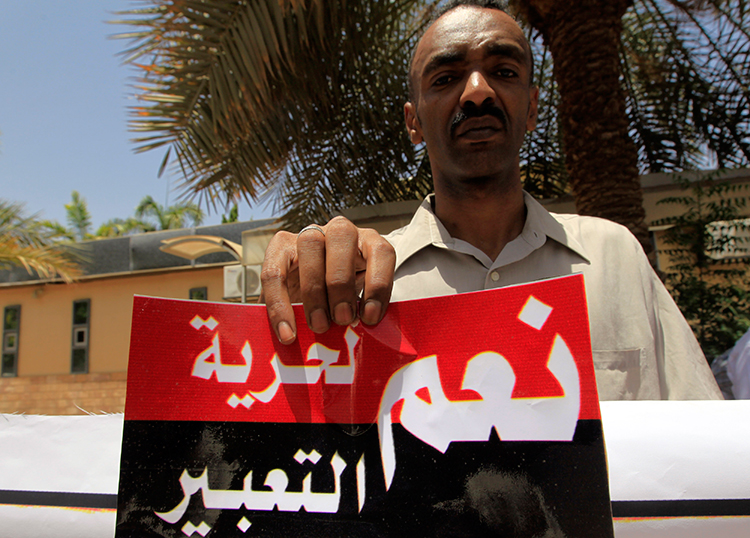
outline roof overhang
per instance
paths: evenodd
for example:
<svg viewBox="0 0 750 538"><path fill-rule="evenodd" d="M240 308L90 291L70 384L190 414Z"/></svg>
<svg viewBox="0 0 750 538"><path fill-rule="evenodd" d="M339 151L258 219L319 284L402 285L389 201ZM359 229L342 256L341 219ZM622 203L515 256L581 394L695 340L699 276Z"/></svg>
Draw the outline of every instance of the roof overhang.
<svg viewBox="0 0 750 538"><path fill-rule="evenodd" d="M162 240L163 245L159 249L163 252L183 258L191 261L208 254L227 252L233 255L238 261L242 261L242 246L223 238L217 236L195 235L190 235Z"/></svg>

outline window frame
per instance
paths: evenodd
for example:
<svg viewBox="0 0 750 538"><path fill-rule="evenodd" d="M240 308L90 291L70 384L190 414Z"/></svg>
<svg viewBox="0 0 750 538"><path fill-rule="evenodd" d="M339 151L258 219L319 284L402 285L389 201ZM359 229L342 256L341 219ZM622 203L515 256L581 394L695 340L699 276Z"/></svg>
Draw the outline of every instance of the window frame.
<svg viewBox="0 0 750 538"><path fill-rule="evenodd" d="M0 377L17 377L18 373L19 342L20 338L21 312L21 305L9 305L4 308L2 339L0 343ZM8 312L12 310L16 310L16 324L15 328L9 328L7 322ZM5 365L5 355L12 356L12 367L6 370ZM14 346L7 345L9 337L14 340Z"/></svg>
<svg viewBox="0 0 750 538"><path fill-rule="evenodd" d="M91 299L79 299L73 301L72 309L71 350L71 357L70 370L71 374L87 374L89 371L89 356L90 334L91 308ZM85 323L76 323L76 314L77 306L83 303L87 304L86 309L87 313ZM76 363L80 360L76 357L83 351L83 368L76 370ZM77 335L82 333L84 337L82 342L78 341Z"/></svg>

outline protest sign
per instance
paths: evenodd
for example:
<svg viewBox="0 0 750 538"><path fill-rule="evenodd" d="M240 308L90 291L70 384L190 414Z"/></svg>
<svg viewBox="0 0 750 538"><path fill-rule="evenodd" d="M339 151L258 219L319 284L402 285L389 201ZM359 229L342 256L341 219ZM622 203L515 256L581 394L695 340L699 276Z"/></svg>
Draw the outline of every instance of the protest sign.
<svg viewBox="0 0 750 538"><path fill-rule="evenodd" d="M301 307L297 307L298 340L288 347L276 342L263 307L135 297L121 465L116 536L358 536L490 536L600 537L613 536L602 433L591 352L583 277L576 275L502 289L392 304L378 326L335 327L322 336L307 331Z"/></svg>

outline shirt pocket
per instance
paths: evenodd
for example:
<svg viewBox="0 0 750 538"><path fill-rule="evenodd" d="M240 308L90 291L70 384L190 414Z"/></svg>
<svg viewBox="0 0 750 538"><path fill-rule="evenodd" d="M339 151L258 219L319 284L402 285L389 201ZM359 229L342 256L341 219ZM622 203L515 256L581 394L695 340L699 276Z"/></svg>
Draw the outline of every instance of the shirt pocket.
<svg viewBox="0 0 750 538"><path fill-rule="evenodd" d="M626 350L593 350L593 357L599 400L630 400L637 399L641 386L641 370L640 366L641 349L630 349Z"/></svg>

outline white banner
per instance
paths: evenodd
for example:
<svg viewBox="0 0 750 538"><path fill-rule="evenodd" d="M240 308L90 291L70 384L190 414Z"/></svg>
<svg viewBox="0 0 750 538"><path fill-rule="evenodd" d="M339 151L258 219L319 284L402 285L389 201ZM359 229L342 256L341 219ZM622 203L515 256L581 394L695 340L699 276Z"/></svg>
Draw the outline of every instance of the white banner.
<svg viewBox="0 0 750 538"><path fill-rule="evenodd" d="M601 408L609 462L610 484L617 538L748 538L750 531L750 401L720 402L603 402ZM44 416L2 415L0 419L0 517L4 535L19 538L54 536L62 538L100 538L114 535L123 415L85 416Z"/></svg>

